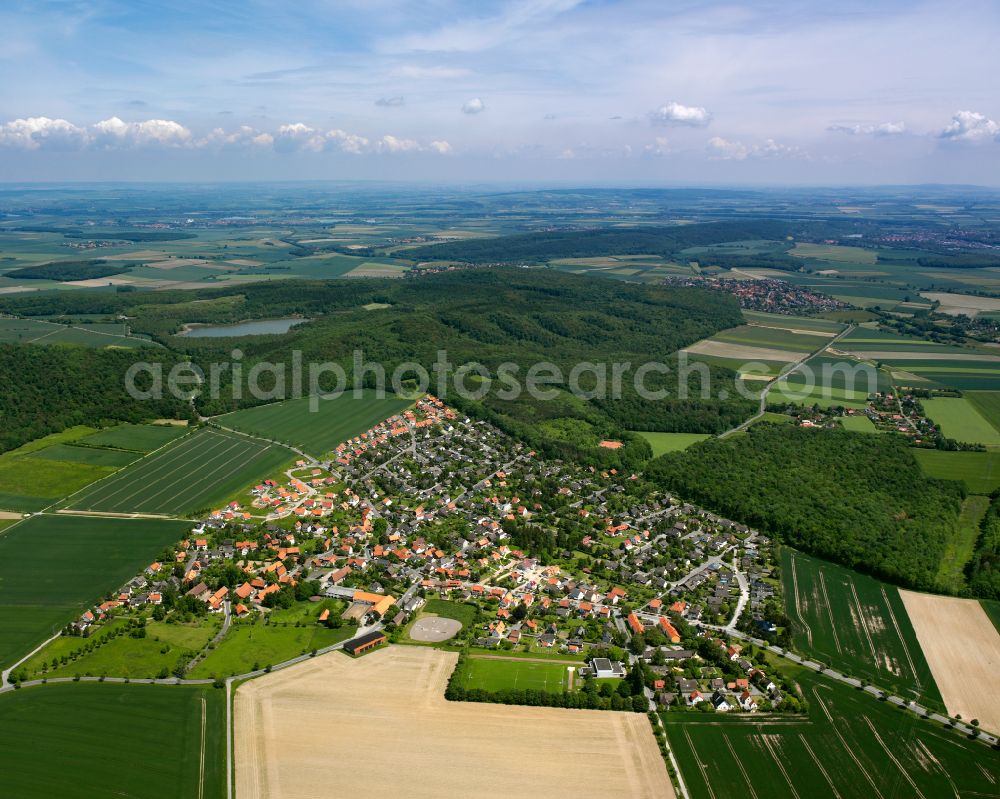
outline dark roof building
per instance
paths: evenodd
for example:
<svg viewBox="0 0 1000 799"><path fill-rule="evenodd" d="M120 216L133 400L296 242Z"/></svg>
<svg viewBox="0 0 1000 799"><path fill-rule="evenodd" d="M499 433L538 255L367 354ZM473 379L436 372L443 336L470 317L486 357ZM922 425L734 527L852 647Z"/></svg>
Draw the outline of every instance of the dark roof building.
<svg viewBox="0 0 1000 799"><path fill-rule="evenodd" d="M343 647L344 651L352 655L357 655L374 648L386 642L386 636L381 631L372 631L356 638L350 640L345 643Z"/></svg>

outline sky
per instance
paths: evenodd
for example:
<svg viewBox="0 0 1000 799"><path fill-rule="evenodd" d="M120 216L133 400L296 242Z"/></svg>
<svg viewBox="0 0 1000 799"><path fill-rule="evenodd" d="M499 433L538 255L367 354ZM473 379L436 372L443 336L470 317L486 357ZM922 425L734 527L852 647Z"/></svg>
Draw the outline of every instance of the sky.
<svg viewBox="0 0 1000 799"><path fill-rule="evenodd" d="M294 0L5 0L0 5L0 181L362 179L454 182L525 181L583 184L716 185L967 183L1000 186L1000 4L993 0L748 0L738 3L709 0L475 0Z"/></svg>

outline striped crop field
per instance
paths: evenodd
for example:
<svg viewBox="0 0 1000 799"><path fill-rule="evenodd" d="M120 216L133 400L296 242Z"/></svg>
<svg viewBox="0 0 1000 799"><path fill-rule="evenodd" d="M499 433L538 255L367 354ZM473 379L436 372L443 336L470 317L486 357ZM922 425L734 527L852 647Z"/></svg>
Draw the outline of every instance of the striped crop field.
<svg viewBox="0 0 1000 799"><path fill-rule="evenodd" d="M207 509L292 457L293 453L284 447L236 434L212 429L200 429L157 451L71 497L67 505L69 510L121 513L181 515Z"/></svg>

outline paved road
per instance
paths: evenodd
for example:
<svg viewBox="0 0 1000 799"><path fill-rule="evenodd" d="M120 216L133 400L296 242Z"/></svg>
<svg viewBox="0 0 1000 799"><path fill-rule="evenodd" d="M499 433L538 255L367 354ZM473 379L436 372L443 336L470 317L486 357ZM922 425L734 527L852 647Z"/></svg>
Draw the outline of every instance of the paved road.
<svg viewBox="0 0 1000 799"><path fill-rule="evenodd" d="M809 353L782 370L780 374L766 383L760 395L759 409L757 413L736 427L722 433L718 437L723 438L744 430L764 415L766 409L768 393L776 383L790 375L811 358L819 355L829 347L855 329L855 325L849 325L846 329L827 341L818 350Z"/></svg>

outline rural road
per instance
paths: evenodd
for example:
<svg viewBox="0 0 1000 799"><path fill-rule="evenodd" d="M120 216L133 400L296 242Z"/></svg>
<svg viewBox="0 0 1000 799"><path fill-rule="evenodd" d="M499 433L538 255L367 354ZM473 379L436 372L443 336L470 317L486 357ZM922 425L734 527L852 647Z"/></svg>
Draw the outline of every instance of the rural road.
<svg viewBox="0 0 1000 799"><path fill-rule="evenodd" d="M844 330L826 342L818 349L805 355L798 360L788 365L775 377L766 383L760 395L759 409L757 413L737 426L720 434L718 438L724 438L744 430L765 414L769 392L776 383L792 374L803 364L810 359L819 355L836 342L850 333L855 329L856 325L851 324Z"/></svg>
<svg viewBox="0 0 1000 799"><path fill-rule="evenodd" d="M872 685L863 685L863 691L876 698L884 697L887 702L909 710L918 716L943 724L952 724L955 730L966 735L978 733L981 740L991 745L997 744L1000 740L997 735L991 734L927 709L915 703L893 695ZM841 673L776 646L771 645L767 642L736 630L708 625L701 625L707 628L723 631L735 637L749 642L774 654L787 659L797 664L857 689L862 687L863 683L859 680Z"/></svg>

